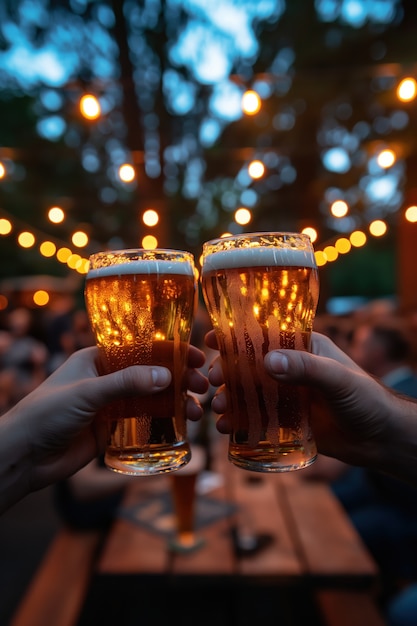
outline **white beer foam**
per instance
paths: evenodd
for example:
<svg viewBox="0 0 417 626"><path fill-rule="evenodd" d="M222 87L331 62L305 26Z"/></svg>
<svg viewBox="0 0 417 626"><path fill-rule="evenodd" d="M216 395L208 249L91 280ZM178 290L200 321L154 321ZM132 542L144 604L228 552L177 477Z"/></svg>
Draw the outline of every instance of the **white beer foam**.
<svg viewBox="0 0 417 626"><path fill-rule="evenodd" d="M269 247L255 246L257 247L233 248L216 252L206 256L203 264L202 273L215 270L239 268L243 267L268 266L301 267L316 268L316 265L314 253L307 249L303 250L302 249Z"/></svg>
<svg viewBox="0 0 417 626"><path fill-rule="evenodd" d="M149 275L156 274L185 275L194 276L194 271L192 265L186 262L174 262L170 260L150 260L138 260L125 263L119 263L101 268L89 269L86 279L90 279L124 275L141 274L145 274Z"/></svg>

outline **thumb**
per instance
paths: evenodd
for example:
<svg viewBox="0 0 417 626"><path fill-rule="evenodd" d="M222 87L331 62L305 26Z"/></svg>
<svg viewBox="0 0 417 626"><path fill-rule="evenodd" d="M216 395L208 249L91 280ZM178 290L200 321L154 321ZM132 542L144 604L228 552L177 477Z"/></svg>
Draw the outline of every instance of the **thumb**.
<svg viewBox="0 0 417 626"><path fill-rule="evenodd" d="M96 392L106 402L125 396L132 395L147 395L155 393L165 388L170 384L172 376L170 370L164 367L139 365L140 366L131 366L115 372L97 377L95 380Z"/></svg>
<svg viewBox="0 0 417 626"><path fill-rule="evenodd" d="M292 350L276 350L266 354L264 361L265 367L268 373L277 380L317 386L328 391L338 392L345 391L350 385L351 379L350 375L357 377L359 373L358 369L354 372L349 369L345 364L341 364L333 358L315 355L308 352Z"/></svg>

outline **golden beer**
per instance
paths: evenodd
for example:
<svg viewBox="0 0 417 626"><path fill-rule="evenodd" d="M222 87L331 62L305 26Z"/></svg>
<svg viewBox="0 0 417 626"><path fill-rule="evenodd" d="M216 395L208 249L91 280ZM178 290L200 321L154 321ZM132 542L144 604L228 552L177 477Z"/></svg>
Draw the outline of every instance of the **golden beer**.
<svg viewBox="0 0 417 626"><path fill-rule="evenodd" d="M156 394L124 398L112 403L105 410L108 426L108 444L105 455L106 466L116 471L139 475L155 474L179 468L190 460L190 448L187 440L185 410L186 390L185 379L189 342L196 297L196 282L193 256L187 252L168 250L124 250L98 253L90 257L90 265L85 284L85 300L90 322L100 354L103 374L137 364L162 365L171 370L173 380L168 388Z"/></svg>
<svg viewBox="0 0 417 626"><path fill-rule="evenodd" d="M190 462L184 467L170 475L171 492L175 522L175 537L170 543L170 548L174 550L183 551L193 550L202 545L202 539L196 534L195 530L197 495L197 481L199 476L204 469L205 457L205 452L203 447L198 445L191 445L192 455Z"/></svg>
<svg viewBox="0 0 417 626"><path fill-rule="evenodd" d="M318 301L319 288L317 267L310 239L305 235L294 233L251 233L206 242L203 247L202 286L204 297L217 338L221 356L229 408L232 416L232 430L230 435L229 458L235 465L252 471L273 472L293 470L309 465L315 460L317 452L310 426L310 407L308 390L303 387L277 382L266 373L263 363L266 352L280 348L310 350L311 331Z"/></svg>

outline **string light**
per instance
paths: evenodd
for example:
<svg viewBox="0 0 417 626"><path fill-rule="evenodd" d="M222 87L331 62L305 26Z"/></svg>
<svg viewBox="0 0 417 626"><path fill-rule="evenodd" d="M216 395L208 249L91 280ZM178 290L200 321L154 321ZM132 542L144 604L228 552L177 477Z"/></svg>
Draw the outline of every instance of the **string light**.
<svg viewBox="0 0 417 626"><path fill-rule="evenodd" d="M384 169L388 169L390 167L394 164L396 160L396 156L395 152L391 149L384 149L378 154L377 158L377 162L380 167Z"/></svg>
<svg viewBox="0 0 417 626"><path fill-rule="evenodd" d="M330 211L333 216L336 217L340 218L346 216L348 212L349 208L346 202L342 200L338 200L334 202L333 202L330 208Z"/></svg>
<svg viewBox="0 0 417 626"><path fill-rule="evenodd" d="M417 84L415 78L407 77L402 80L399 84L397 88L397 96L401 102L409 102L413 100L417 94Z"/></svg>
<svg viewBox="0 0 417 626"><path fill-rule="evenodd" d="M0 218L0 235L5 235L9 234L12 230L12 226L11 222L7 219L3 218Z"/></svg>
<svg viewBox="0 0 417 626"><path fill-rule="evenodd" d="M4 165L0 160L0 179L2 179L4 178L6 174L6 170Z"/></svg>
<svg viewBox="0 0 417 626"><path fill-rule="evenodd" d="M95 120L99 118L101 114L101 108L98 99L94 95L90 94L86 94L81 97L80 102L80 111L83 116L87 119L91 120Z"/></svg>
<svg viewBox="0 0 417 626"><path fill-rule="evenodd" d="M374 220L369 226L369 230L372 235L376 237L379 237L384 235L387 231L387 227L386 223L382 220Z"/></svg>
<svg viewBox="0 0 417 626"><path fill-rule="evenodd" d="M159 217L158 213L154 210L152 209L148 209L143 213L142 220L145 225L149 227L152 227L157 225L159 221Z"/></svg>
<svg viewBox="0 0 417 626"><path fill-rule="evenodd" d="M78 231L74 232L71 239L74 246L78 247L79 248L85 247L89 242L89 240L88 236L85 232L81 231Z"/></svg>
<svg viewBox="0 0 417 626"><path fill-rule="evenodd" d="M45 241L40 244L39 249L42 256L47 257L53 257L56 251L56 246L53 242L49 241Z"/></svg>
<svg viewBox="0 0 417 626"><path fill-rule="evenodd" d="M405 216L406 220L412 223L413 223L417 222L417 206L413 205L407 208L405 212Z"/></svg>
<svg viewBox="0 0 417 626"><path fill-rule="evenodd" d="M158 247L158 240L152 235L146 235L142 240L142 247L145 249L154 249Z"/></svg>
<svg viewBox="0 0 417 626"><path fill-rule="evenodd" d="M33 302L38 306L44 306L49 303L50 298L49 293L44 290L37 290L33 295Z"/></svg>
<svg viewBox="0 0 417 626"><path fill-rule="evenodd" d="M25 231L21 232L18 236L18 242L21 247L26 248L32 248L35 243L35 237L32 232Z"/></svg>
<svg viewBox="0 0 417 626"><path fill-rule="evenodd" d="M349 252L351 250L352 246L351 242L346 238L344 237L340 237L342 238L337 239L335 243L335 247L339 254L345 254Z"/></svg>
<svg viewBox="0 0 417 626"><path fill-rule="evenodd" d="M264 165L261 161L257 160L253 160L249 165L248 168L248 172L251 178L255 179L259 179L260 178L264 175L265 169Z"/></svg>
<svg viewBox="0 0 417 626"><path fill-rule="evenodd" d="M132 182L135 178L136 175L133 166L125 163L119 167L118 173L119 177L122 182L128 183Z"/></svg>
<svg viewBox="0 0 417 626"><path fill-rule="evenodd" d="M235 213L234 218L237 224L244 225L248 224L251 220L252 219L252 215L250 211L246 208L242 207L238 209L237 209Z"/></svg>
<svg viewBox="0 0 417 626"><path fill-rule="evenodd" d="M314 243L317 239L318 235L316 229L315 229L311 227L307 227L302 230L302 233L307 235L309 236L312 243Z"/></svg>
<svg viewBox="0 0 417 626"><path fill-rule="evenodd" d="M261 105L261 101L260 97L258 93L252 90L248 90L243 94L241 104L243 112L248 115L254 115L260 111Z"/></svg>
<svg viewBox="0 0 417 626"><path fill-rule="evenodd" d="M323 252L326 257L327 261L330 262L334 261L338 258L339 254L337 250L334 246L330 245L324 248Z"/></svg>
<svg viewBox="0 0 417 626"><path fill-rule="evenodd" d="M64 212L60 207L56 206L49 208L48 214L48 218L52 223L57 224L62 223L65 217L65 213Z"/></svg>
<svg viewBox="0 0 417 626"><path fill-rule="evenodd" d="M360 231L355 231L351 233L350 238L349 238L352 245L352 246L356 247L360 247L364 246L367 240L366 234L364 232Z"/></svg>

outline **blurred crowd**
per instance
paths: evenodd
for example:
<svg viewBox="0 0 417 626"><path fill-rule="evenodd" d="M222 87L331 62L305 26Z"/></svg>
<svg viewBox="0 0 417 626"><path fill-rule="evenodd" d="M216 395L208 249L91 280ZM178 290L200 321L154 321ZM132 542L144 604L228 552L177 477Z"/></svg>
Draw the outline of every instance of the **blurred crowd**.
<svg viewBox="0 0 417 626"><path fill-rule="evenodd" d="M1 312L0 317L0 415L37 386L61 364L71 353L80 348L95 344L85 310L73 307L66 302L66 306L53 311L41 309L34 310L23 306L17 306Z"/></svg>

